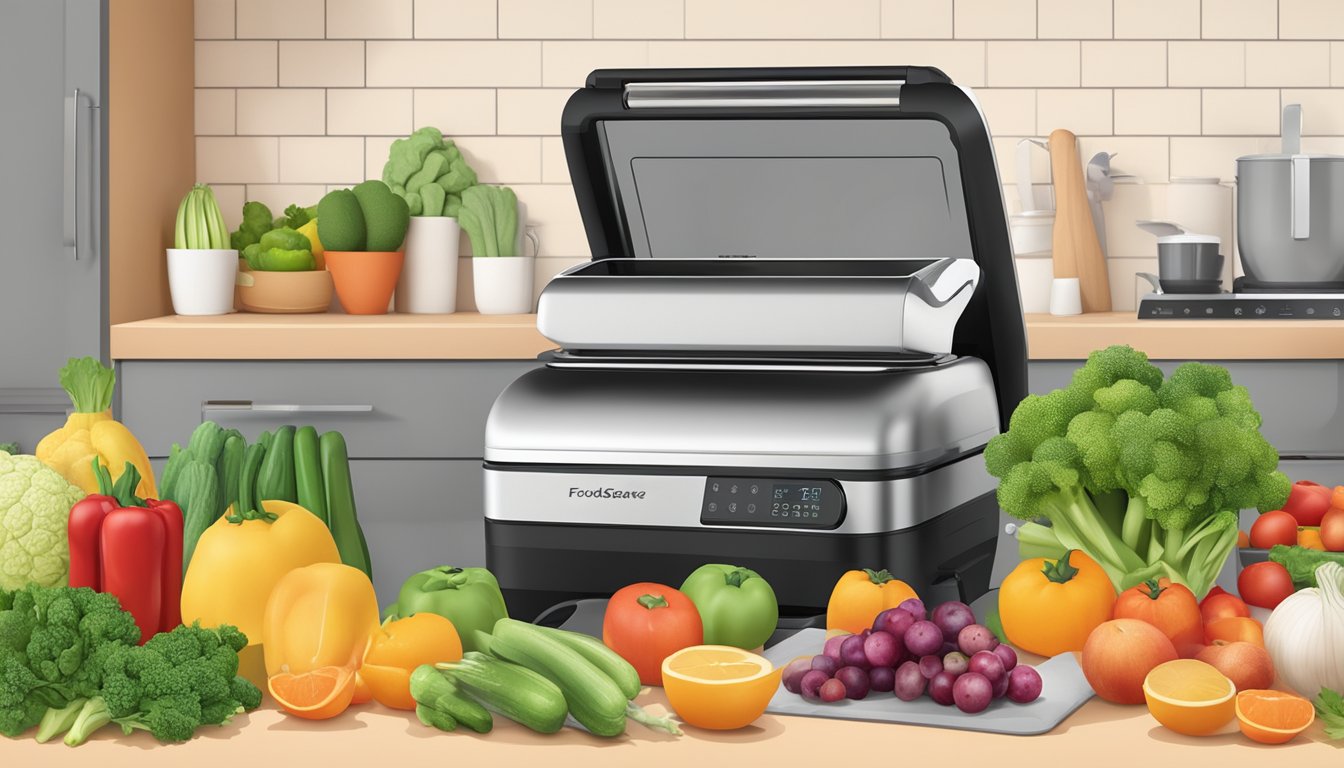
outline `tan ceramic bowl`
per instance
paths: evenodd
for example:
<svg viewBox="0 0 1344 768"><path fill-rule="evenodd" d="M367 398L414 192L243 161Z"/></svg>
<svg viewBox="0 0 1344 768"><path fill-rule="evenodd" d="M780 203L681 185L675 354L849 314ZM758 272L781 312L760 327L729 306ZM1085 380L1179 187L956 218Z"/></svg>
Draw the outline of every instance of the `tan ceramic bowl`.
<svg viewBox="0 0 1344 768"><path fill-rule="evenodd" d="M331 274L325 270L290 272L265 272L248 270L238 272L237 304L244 311L259 313L291 314L304 313L323 313L329 310L333 292L333 284Z"/></svg>

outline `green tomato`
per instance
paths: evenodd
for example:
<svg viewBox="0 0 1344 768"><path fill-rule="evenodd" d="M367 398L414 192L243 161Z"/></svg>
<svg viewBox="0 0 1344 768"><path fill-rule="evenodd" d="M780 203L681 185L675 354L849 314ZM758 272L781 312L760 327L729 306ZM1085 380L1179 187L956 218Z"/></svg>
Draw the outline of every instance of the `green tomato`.
<svg viewBox="0 0 1344 768"><path fill-rule="evenodd" d="M718 564L706 564L695 570L683 583L681 590L696 606L702 618L705 643L751 649L762 646L775 630L778 622L778 606L775 594L769 583L753 570L732 565Z"/></svg>

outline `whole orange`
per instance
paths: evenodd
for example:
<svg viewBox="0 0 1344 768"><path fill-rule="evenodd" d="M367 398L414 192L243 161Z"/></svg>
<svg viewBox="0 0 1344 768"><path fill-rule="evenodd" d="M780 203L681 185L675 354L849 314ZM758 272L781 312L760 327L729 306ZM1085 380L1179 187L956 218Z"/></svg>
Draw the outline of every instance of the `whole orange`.
<svg viewBox="0 0 1344 768"><path fill-rule="evenodd" d="M1169 638L1153 625L1136 619L1117 619L1101 623L1089 636L1082 651L1081 666L1087 680L1098 696L1104 700L1121 704L1143 704L1145 700L1143 686L1146 675L1159 665L1179 658L1177 652Z"/></svg>
<svg viewBox="0 0 1344 768"><path fill-rule="evenodd" d="M430 613L421 613L387 623L375 629L370 638L359 675L375 700L384 705L395 709L414 710L416 703L410 693L410 674L419 665L461 660L463 653L460 637L451 621L441 615Z"/></svg>
<svg viewBox="0 0 1344 768"><path fill-rule="evenodd" d="M1237 691L1252 689L1268 689L1274 683L1275 673L1273 662L1269 654L1263 647L1244 641L1229 642L1215 639L1212 644L1203 649L1195 658L1213 666L1234 682Z"/></svg>

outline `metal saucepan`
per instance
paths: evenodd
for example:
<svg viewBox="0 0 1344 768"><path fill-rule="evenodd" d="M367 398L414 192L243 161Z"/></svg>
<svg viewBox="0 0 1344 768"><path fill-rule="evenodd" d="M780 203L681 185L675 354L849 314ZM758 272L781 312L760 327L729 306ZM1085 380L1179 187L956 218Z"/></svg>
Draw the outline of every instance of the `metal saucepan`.
<svg viewBox="0 0 1344 768"><path fill-rule="evenodd" d="M1220 252L1221 240L1216 236L1193 233L1174 223L1147 220L1136 222L1140 228L1158 237L1158 277L1145 272L1138 274L1153 284L1154 289L1166 293L1217 293L1221 291L1221 285L1224 257Z"/></svg>

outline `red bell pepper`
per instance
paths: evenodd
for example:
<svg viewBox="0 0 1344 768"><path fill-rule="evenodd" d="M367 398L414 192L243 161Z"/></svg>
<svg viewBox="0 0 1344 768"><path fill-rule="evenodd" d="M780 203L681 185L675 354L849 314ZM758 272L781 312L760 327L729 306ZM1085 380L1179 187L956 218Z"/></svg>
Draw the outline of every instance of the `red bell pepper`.
<svg viewBox="0 0 1344 768"><path fill-rule="evenodd" d="M100 494L91 494L72 508L68 523L71 586L87 586L117 596L123 609L131 613L140 629L142 644L156 633L169 631L181 623L180 606L182 566L183 518L180 508L172 501L146 500L134 496L140 473L128 462L127 469L114 486L107 469L94 459L94 470L99 482Z"/></svg>

